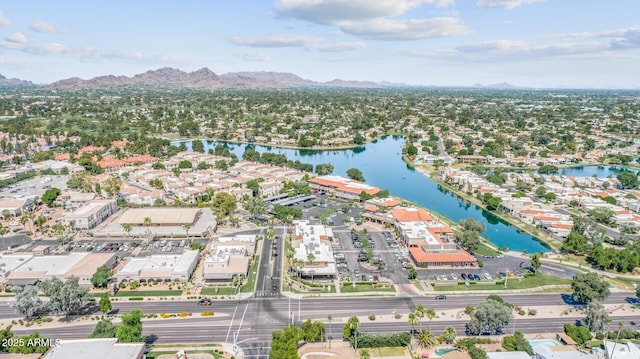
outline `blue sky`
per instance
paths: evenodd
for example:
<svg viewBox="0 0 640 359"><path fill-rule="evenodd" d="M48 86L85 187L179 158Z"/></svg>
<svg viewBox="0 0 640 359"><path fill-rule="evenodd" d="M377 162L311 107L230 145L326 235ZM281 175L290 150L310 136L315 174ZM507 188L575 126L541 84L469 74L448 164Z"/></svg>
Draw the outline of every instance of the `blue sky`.
<svg viewBox="0 0 640 359"><path fill-rule="evenodd" d="M389 81L420 85L464 86L505 82L520 86L544 87L615 88L640 88L640 0L242 0L212 0L154 1L0 0L0 74L43 84L75 76L86 79L107 74L128 76L166 66L191 71L206 67L219 74L238 71L269 71L290 72L314 81L347 80Z"/></svg>

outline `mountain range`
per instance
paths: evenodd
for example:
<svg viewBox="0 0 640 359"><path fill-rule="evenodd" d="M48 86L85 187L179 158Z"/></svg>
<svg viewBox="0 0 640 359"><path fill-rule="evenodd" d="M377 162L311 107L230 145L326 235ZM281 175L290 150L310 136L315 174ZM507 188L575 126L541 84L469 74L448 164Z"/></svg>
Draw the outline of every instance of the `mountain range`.
<svg viewBox="0 0 640 359"><path fill-rule="evenodd" d="M298 87L315 88L386 88L409 87L425 87L390 82L352 81L337 79L326 82L320 82L304 79L293 73L275 72L232 72L219 75L205 67L192 72L186 72L175 68L165 67L156 70L152 70L130 77L109 75L97 77L87 80L76 77L65 79L44 85L36 85L32 82L16 79L8 79L0 74L0 87L25 86L39 86L49 89L80 90L85 89L100 89L134 87L160 88L224 89L251 88L294 88ZM473 88L497 89L518 89L519 87L506 83L490 85L474 85Z"/></svg>

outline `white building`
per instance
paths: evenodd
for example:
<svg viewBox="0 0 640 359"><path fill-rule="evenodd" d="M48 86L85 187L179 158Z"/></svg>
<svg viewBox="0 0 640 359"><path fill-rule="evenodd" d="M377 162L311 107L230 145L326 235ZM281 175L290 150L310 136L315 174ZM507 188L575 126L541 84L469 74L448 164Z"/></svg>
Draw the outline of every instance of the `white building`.
<svg viewBox="0 0 640 359"><path fill-rule="evenodd" d="M604 341L605 350L607 359L636 359L640 358L640 348L631 342L623 343L617 343L609 341Z"/></svg>
<svg viewBox="0 0 640 359"><path fill-rule="evenodd" d="M333 234L331 229L321 225L310 225L309 221L303 220L293 222L295 226L295 232L292 243L294 250L294 259L301 260L305 264L298 270L302 277L334 278L337 272L334 255L330 243L333 239Z"/></svg>
<svg viewBox="0 0 640 359"><path fill-rule="evenodd" d="M256 235L238 235L231 237L220 237L213 241L210 252L205 258L203 264L203 271L204 279L208 281L231 281L234 276L247 275L249 269L250 261L253 256L255 251L256 239Z"/></svg>
<svg viewBox="0 0 640 359"><path fill-rule="evenodd" d="M145 343L118 343L118 338L102 338L98 339L86 339L60 340L45 354L44 359L84 359L88 358L95 359L144 359Z"/></svg>
<svg viewBox="0 0 640 359"><path fill-rule="evenodd" d="M94 200L70 213L65 213L61 220L65 225L69 225L73 223L74 229L81 230L88 230L93 228L100 224L107 218L117 211L117 202L114 200Z"/></svg>
<svg viewBox="0 0 640 359"><path fill-rule="evenodd" d="M197 265L200 257L199 252L194 250L187 250L180 254L166 254L129 258L125 264L117 270L115 276L119 282L127 281L154 281L154 280L166 282L175 281L181 281L185 282L189 280Z"/></svg>

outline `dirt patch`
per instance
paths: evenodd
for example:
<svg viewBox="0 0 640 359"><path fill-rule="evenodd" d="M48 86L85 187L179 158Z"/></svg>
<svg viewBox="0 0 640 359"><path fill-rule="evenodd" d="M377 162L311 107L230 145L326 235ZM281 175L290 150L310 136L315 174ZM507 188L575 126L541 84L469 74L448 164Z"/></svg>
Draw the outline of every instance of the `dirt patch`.
<svg viewBox="0 0 640 359"><path fill-rule="evenodd" d="M354 359L354 351L348 342L344 341L332 341L331 345L331 349L329 349L329 343L308 343L303 345L298 351L299 356L304 359Z"/></svg>

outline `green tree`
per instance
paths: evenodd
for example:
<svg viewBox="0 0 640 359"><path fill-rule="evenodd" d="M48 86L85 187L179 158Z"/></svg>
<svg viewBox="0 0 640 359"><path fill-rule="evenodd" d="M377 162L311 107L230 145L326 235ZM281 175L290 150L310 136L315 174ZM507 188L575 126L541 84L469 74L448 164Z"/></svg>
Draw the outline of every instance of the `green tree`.
<svg viewBox="0 0 640 359"><path fill-rule="evenodd" d="M412 329L412 334L415 330L415 326L419 323L419 319L417 315L414 313L409 313L408 316L408 323L411 325Z"/></svg>
<svg viewBox="0 0 640 359"><path fill-rule="evenodd" d="M122 181L118 179L115 175L111 175L107 180L105 180L103 187L104 190L110 198L112 198L116 196L120 193L120 189L122 185Z"/></svg>
<svg viewBox="0 0 640 359"><path fill-rule="evenodd" d="M54 188L47 189L41 198L42 202L46 204L48 207L52 207L54 202L58 196L61 192L61 190L57 188L53 187Z"/></svg>
<svg viewBox="0 0 640 359"><path fill-rule="evenodd" d="M321 176L330 175L334 170L334 166L330 163L322 163L317 165L316 164L315 171L317 175Z"/></svg>
<svg viewBox="0 0 640 359"><path fill-rule="evenodd" d="M636 297L639 301L640 299L640 285L637 285L636 288Z"/></svg>
<svg viewBox="0 0 640 359"><path fill-rule="evenodd" d="M431 331L432 330L421 330L418 334L416 338L418 342L418 345L422 348L428 350L432 348L436 345L437 345L438 341L436 337Z"/></svg>
<svg viewBox="0 0 640 359"><path fill-rule="evenodd" d="M195 152L205 153L204 149L205 147L203 141L199 140L195 140L193 141L192 142L192 150Z"/></svg>
<svg viewBox="0 0 640 359"><path fill-rule="evenodd" d="M8 352L11 346L9 344L9 339L13 338L14 336L13 332L11 331L12 327L12 325L8 325L8 326L2 329L0 329L0 352Z"/></svg>
<svg viewBox="0 0 640 359"><path fill-rule="evenodd" d="M301 337L299 329L292 325L281 331L276 331L272 333L272 337L271 348L269 354L269 359L301 359L298 355L298 344Z"/></svg>
<svg viewBox="0 0 640 359"><path fill-rule="evenodd" d="M509 323L513 316L511 306L508 304L489 297L476 307L476 310L474 311L472 320L468 323L469 332L474 335L477 335L486 332L493 334L498 333Z"/></svg>
<svg viewBox="0 0 640 359"><path fill-rule="evenodd" d="M606 323L610 321L609 315L607 311L601 303L597 300L591 300L587 306L586 311L586 316L584 320L585 324L591 332L601 332L604 330Z"/></svg>
<svg viewBox="0 0 640 359"><path fill-rule="evenodd" d="M183 169L189 169L193 168L193 163L187 160L182 160L178 163L178 167L176 168Z"/></svg>
<svg viewBox="0 0 640 359"><path fill-rule="evenodd" d="M534 355L534 351L529 342L523 335L521 332L516 332L512 335L509 335L504 337L502 341L502 346L505 350L510 351L523 351L530 355Z"/></svg>
<svg viewBox="0 0 640 359"><path fill-rule="evenodd" d="M235 211L237 206L236 197L228 193L224 192L217 193L212 202L212 209L219 213L223 216L227 216L231 214Z"/></svg>
<svg viewBox="0 0 640 359"><path fill-rule="evenodd" d="M300 326L301 332L300 330L302 340L308 343L318 342L324 339L324 334L326 330L324 323L317 321L312 322L309 318Z"/></svg>
<svg viewBox="0 0 640 359"><path fill-rule="evenodd" d="M141 320L143 316L142 310L136 309L129 313L122 315L121 320L121 324L117 327L116 332L116 338L118 338L118 341L123 343L142 342L146 341L142 334L142 324Z"/></svg>
<svg viewBox="0 0 640 359"><path fill-rule="evenodd" d="M30 285L18 286L13 288L15 295L15 300L9 304L13 311L17 314L23 315L28 320L38 317L45 311L45 307L42 301L38 295L38 290L36 286Z"/></svg>
<svg viewBox="0 0 640 359"><path fill-rule="evenodd" d="M541 265L540 256L538 253L534 253L531 258L531 266L537 271L540 267Z"/></svg>
<svg viewBox="0 0 640 359"><path fill-rule="evenodd" d="M444 329L442 336L445 342L445 343L450 344L454 342L457 336L457 332L455 328L451 326L448 326L444 328Z"/></svg>
<svg viewBox="0 0 640 359"><path fill-rule="evenodd" d="M433 308L429 308L425 310L425 315L429 321L429 330L431 330L431 328L432 320L436 318L438 316Z"/></svg>
<svg viewBox="0 0 640 359"><path fill-rule="evenodd" d="M89 297L89 289L80 286L78 277L71 277L64 282L56 277L40 282L38 286L45 296L49 297L49 301L46 308L55 315L64 316L80 312L89 301L93 299Z"/></svg>
<svg viewBox="0 0 640 359"><path fill-rule="evenodd" d="M109 295L110 294L106 292L101 295L99 302L100 311L104 314L112 310L112 304Z"/></svg>
<svg viewBox="0 0 640 359"><path fill-rule="evenodd" d="M564 241L561 247L562 250L571 253L577 254L581 254L585 252L587 248L587 240L585 236L580 233L576 230L572 230Z"/></svg>
<svg viewBox="0 0 640 359"><path fill-rule="evenodd" d="M98 267L96 271L91 278L91 282L95 288L102 288L106 287L106 286L113 275L113 271L111 267L107 265L103 265Z"/></svg>
<svg viewBox="0 0 640 359"><path fill-rule="evenodd" d="M571 285L573 293L572 296L575 301L581 303L588 303L594 300L601 302L610 294L609 285L606 281L600 278L597 273L591 272L574 275L572 281Z"/></svg>
<svg viewBox="0 0 640 359"><path fill-rule="evenodd" d="M369 359L372 357L367 349L363 349L360 351L359 358L360 359Z"/></svg>
<svg viewBox="0 0 640 359"><path fill-rule="evenodd" d="M38 331L35 331L28 335L16 338L14 338L14 342L19 343L18 345L12 346L8 349L10 353L28 354L37 353L43 353L47 352L50 348L45 342L41 336L40 336Z"/></svg>
<svg viewBox="0 0 640 359"><path fill-rule="evenodd" d="M244 209L248 211L251 214L252 218L257 218L263 215L267 212L267 206L264 200L260 198L256 197L252 197L245 201L243 205Z"/></svg>
<svg viewBox="0 0 640 359"><path fill-rule="evenodd" d="M638 177L635 173L626 171L623 171L618 173L616 177L622 186L622 187L626 189L635 188L638 186L639 182Z"/></svg>
<svg viewBox="0 0 640 359"><path fill-rule="evenodd" d="M365 179L362 172L359 169L355 168L351 168L347 170L347 175L350 179L362 182L365 182Z"/></svg>
<svg viewBox="0 0 640 359"><path fill-rule="evenodd" d="M116 331L117 327L113 324L111 320L103 319L98 322L92 332L89 336L89 338L116 338Z"/></svg>
<svg viewBox="0 0 640 359"><path fill-rule="evenodd" d="M606 224L610 224L615 213L614 211L608 208L602 207L598 207L588 211L587 214L595 220L596 222Z"/></svg>

